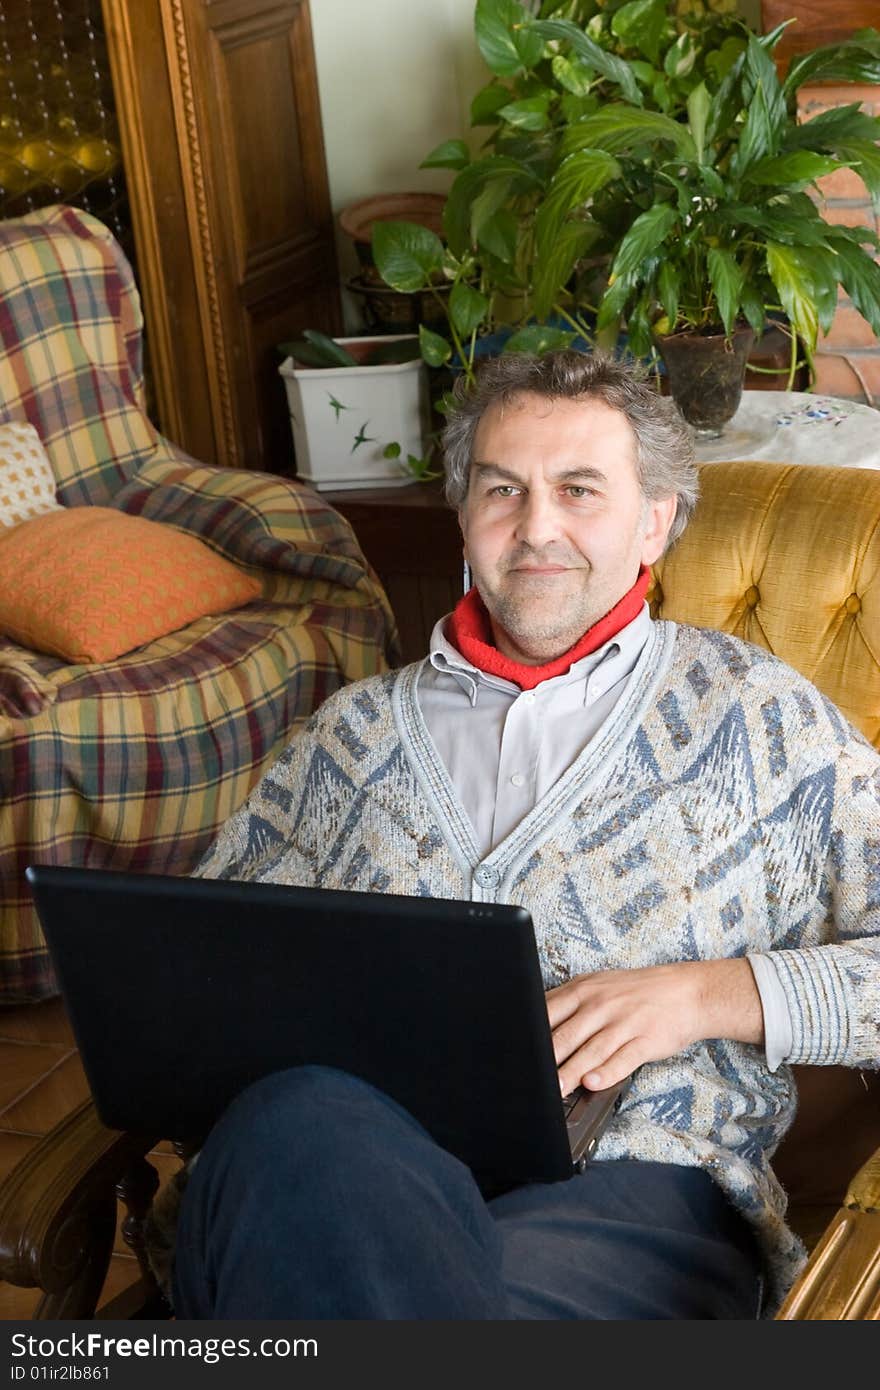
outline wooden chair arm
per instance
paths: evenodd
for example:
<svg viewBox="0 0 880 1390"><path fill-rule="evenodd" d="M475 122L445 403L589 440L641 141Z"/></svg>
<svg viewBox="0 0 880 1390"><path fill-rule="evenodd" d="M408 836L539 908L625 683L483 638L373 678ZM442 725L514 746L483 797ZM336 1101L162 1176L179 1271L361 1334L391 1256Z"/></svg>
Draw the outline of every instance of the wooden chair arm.
<svg viewBox="0 0 880 1390"><path fill-rule="evenodd" d="M156 1137L110 1131L99 1122L91 1099L80 1105L29 1151L0 1185L0 1278L20 1287L39 1287L45 1293L37 1317L88 1317L100 1294L115 1236L117 1214L116 1185L157 1142Z"/></svg>
<svg viewBox="0 0 880 1390"><path fill-rule="evenodd" d="M777 1315L779 1320L880 1320L880 1152L879 1148L859 1170L848 1187L845 1202L828 1227Z"/></svg>

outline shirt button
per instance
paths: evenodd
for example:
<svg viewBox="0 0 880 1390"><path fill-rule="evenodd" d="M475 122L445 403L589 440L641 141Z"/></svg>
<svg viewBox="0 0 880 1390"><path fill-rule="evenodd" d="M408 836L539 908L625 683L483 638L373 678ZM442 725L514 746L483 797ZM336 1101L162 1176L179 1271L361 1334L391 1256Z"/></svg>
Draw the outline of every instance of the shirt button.
<svg viewBox="0 0 880 1390"><path fill-rule="evenodd" d="M493 869L485 866L481 866L476 869L474 876L475 880L480 887L490 889L495 888L499 881L499 874Z"/></svg>
<svg viewBox="0 0 880 1390"><path fill-rule="evenodd" d="M510 778L511 784L516 787L521 787L525 781L524 775L520 773L515 773Z"/></svg>

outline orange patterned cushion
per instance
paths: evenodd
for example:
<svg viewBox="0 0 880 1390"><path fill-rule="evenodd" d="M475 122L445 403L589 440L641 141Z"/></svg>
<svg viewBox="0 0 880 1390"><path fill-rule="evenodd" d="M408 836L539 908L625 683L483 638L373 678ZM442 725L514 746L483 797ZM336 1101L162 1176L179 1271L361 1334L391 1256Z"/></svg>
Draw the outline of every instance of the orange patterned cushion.
<svg viewBox="0 0 880 1390"><path fill-rule="evenodd" d="M260 580L247 575L197 539L167 525L96 506L81 506L50 512L0 533L0 631L24 646L59 656L74 663L105 662L180 628L199 617L242 606L261 593Z"/></svg>

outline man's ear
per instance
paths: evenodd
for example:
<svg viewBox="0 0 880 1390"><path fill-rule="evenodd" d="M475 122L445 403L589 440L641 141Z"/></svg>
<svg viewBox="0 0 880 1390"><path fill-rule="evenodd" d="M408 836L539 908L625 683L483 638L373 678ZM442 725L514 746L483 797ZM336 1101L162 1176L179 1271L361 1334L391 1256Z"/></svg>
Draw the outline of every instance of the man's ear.
<svg viewBox="0 0 880 1390"><path fill-rule="evenodd" d="M662 555L666 545L668 535L676 515L678 499L674 496L647 502L641 558L642 564L650 566Z"/></svg>

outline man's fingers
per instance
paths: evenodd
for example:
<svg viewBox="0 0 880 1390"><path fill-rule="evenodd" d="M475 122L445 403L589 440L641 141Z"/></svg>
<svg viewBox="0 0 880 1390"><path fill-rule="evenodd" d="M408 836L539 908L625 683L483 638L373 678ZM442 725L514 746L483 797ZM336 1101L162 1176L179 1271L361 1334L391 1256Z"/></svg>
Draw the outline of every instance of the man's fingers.
<svg viewBox="0 0 880 1390"><path fill-rule="evenodd" d="M643 1039L636 1038L631 1040L608 1057L599 1067L591 1066L578 1078L577 1083L590 1090L599 1090L613 1085L629 1076L645 1061L650 1060Z"/></svg>
<svg viewBox="0 0 880 1390"><path fill-rule="evenodd" d="M585 1074L603 1074L611 1059L633 1041L631 1031L620 1025L610 1025L597 1031L578 1047L573 1049L558 1067L562 1091L564 1095L582 1083ZM593 1082L589 1089L599 1089L610 1082Z"/></svg>
<svg viewBox="0 0 880 1390"><path fill-rule="evenodd" d="M579 1007L579 994L573 987L573 982L568 982L564 985L557 987L546 993L545 998L551 1030L555 1030L558 1026L574 1015Z"/></svg>

